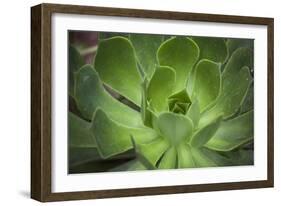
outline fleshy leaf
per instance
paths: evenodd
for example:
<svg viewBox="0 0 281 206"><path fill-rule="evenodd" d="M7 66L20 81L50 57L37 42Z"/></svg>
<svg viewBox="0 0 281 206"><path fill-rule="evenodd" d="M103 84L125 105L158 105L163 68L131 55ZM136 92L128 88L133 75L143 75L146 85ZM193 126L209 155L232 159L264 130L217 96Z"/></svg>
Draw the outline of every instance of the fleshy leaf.
<svg viewBox="0 0 281 206"><path fill-rule="evenodd" d="M97 73L91 65L85 65L78 71L76 75L75 90L75 97L77 105L80 111L85 118L91 120L93 115L94 111L99 107L106 111L110 118L122 124L130 126L134 126L138 127L142 125L142 121L141 117L138 112L123 104L118 101L111 96L105 91Z"/></svg>
<svg viewBox="0 0 281 206"><path fill-rule="evenodd" d="M72 147L85 147L87 148L96 147L96 143L90 131L90 123L80 118L74 114L70 112L68 114L68 131L69 137L68 135L69 141L69 146Z"/></svg>
<svg viewBox="0 0 281 206"><path fill-rule="evenodd" d="M175 77L175 73L173 69L169 67L165 66L158 66L155 71L149 83L147 91L147 97L150 102L151 107L157 112L168 110L168 104L167 99L169 95L173 92L175 85L175 81L176 81Z"/></svg>
<svg viewBox="0 0 281 206"><path fill-rule="evenodd" d="M68 159L69 167L75 167L76 165L80 165L90 161L102 160L102 159L99 154L97 148L93 147L69 147L68 155Z"/></svg>
<svg viewBox="0 0 281 206"><path fill-rule="evenodd" d="M69 173L72 174L91 173L103 172L108 171L113 168L116 167L121 164L125 163L126 161L122 159L118 159L114 160L101 160L85 162L85 163L69 167Z"/></svg>
<svg viewBox="0 0 281 206"><path fill-rule="evenodd" d="M140 75L138 71L137 64L133 47L131 43L127 38L121 37L112 37L112 38L100 41L94 63L94 66L103 82L121 94L135 103L135 104L140 105L141 101L141 89L140 85L142 80Z"/></svg>
<svg viewBox="0 0 281 206"><path fill-rule="evenodd" d="M200 152L202 153L212 161L212 162L218 166L232 166L233 164L233 162L228 158L221 154L216 151L211 150L205 147L201 147L203 148L200 148Z"/></svg>
<svg viewBox="0 0 281 206"><path fill-rule="evenodd" d="M185 110L183 110L177 103L173 108L171 112L173 113L184 114L185 114Z"/></svg>
<svg viewBox="0 0 281 206"><path fill-rule="evenodd" d="M228 86L228 82L235 77L242 67L246 66L249 67L250 70L253 69L253 52L251 49L243 47L242 47L235 50L229 59L222 74L222 85L223 89Z"/></svg>
<svg viewBox="0 0 281 206"><path fill-rule="evenodd" d="M134 158L134 153L131 151L126 152L119 155L114 156L107 159L104 159L100 156L97 148L71 148L73 147L69 148L69 154L68 158L69 164L69 173L83 173L102 172L110 170L116 167L121 164L124 164L125 162Z"/></svg>
<svg viewBox="0 0 281 206"><path fill-rule="evenodd" d="M224 39L223 38L207 37L192 37L192 39L196 42L200 49L200 59L208 59L212 61L220 63L224 63L228 55L227 47Z"/></svg>
<svg viewBox="0 0 281 206"><path fill-rule="evenodd" d="M253 67L253 52L251 49L242 47L235 50L225 66L225 68L222 74L222 85L221 94L218 101L217 107L223 107L223 112L226 117L230 116L236 112L241 105L246 93L249 86L252 81L252 77L251 76L250 71Z"/></svg>
<svg viewBox="0 0 281 206"><path fill-rule="evenodd" d="M223 109L224 116L229 116L236 112L239 107L240 107L244 97L251 82L252 82L252 78L250 74L249 69L246 65L239 70L235 76L228 80L228 82L225 82L222 89L221 95L218 100L217 105L217 107L221 106Z"/></svg>
<svg viewBox="0 0 281 206"><path fill-rule="evenodd" d="M69 93L71 96L74 96L74 76L75 72L76 72L84 65L84 61L78 50L73 46L70 45L69 47L68 54L68 66L69 72L68 70L69 77L68 75L69 80L67 81L69 81L68 85Z"/></svg>
<svg viewBox="0 0 281 206"><path fill-rule="evenodd" d="M232 164L233 165L237 166L246 165L253 165L254 163L254 151L252 150L239 149L234 151L226 152L225 154L229 160Z"/></svg>
<svg viewBox="0 0 281 206"><path fill-rule="evenodd" d="M159 115L157 123L157 125L161 134L169 141L171 145L177 145L183 141L185 140L188 141L193 131L193 125L192 120L185 116L184 115L167 112Z"/></svg>
<svg viewBox="0 0 281 206"><path fill-rule="evenodd" d="M196 167L212 167L217 166L214 161L213 161L206 155L201 151L201 149L191 147L191 151Z"/></svg>
<svg viewBox="0 0 281 206"><path fill-rule="evenodd" d="M254 45L254 40L252 39L228 39L226 43L228 48L228 51L230 55L237 49L241 47L246 47L252 49L253 49Z"/></svg>
<svg viewBox="0 0 281 206"><path fill-rule="evenodd" d="M186 114L192 121L193 123L194 129L196 129L200 118L200 111L199 104L197 99L195 99L190 106Z"/></svg>
<svg viewBox="0 0 281 206"><path fill-rule="evenodd" d="M160 65L165 66L169 66L175 69L176 75L176 86L175 91L178 91L186 87L187 80L190 73L199 56L199 49L195 42L192 39L184 37L175 37L169 39L162 43L158 50L157 54L158 60Z"/></svg>
<svg viewBox="0 0 281 206"><path fill-rule="evenodd" d="M177 105L177 102L182 102L178 99L174 98L169 98L168 101L169 111L173 111L175 106Z"/></svg>
<svg viewBox="0 0 281 206"><path fill-rule="evenodd" d="M179 113L185 114L186 114L186 113L188 110L191 104L190 102L186 103L181 101L180 99L172 98L172 99L170 98L168 99L169 111L174 112L176 110L180 109L181 112Z"/></svg>
<svg viewBox="0 0 281 206"><path fill-rule="evenodd" d="M177 147L178 163L178 168L194 168L195 166L195 162L194 162L190 148L191 147L184 143L182 143Z"/></svg>
<svg viewBox="0 0 281 206"><path fill-rule="evenodd" d="M191 101L189 96L186 90L187 89L184 89L180 91L171 95L169 98L170 99L176 99L181 102L190 103Z"/></svg>
<svg viewBox="0 0 281 206"><path fill-rule="evenodd" d="M143 123L145 126L152 127L152 114L148 107L147 94L148 81L147 78L145 78L141 85L142 94L141 107L141 115Z"/></svg>
<svg viewBox="0 0 281 206"><path fill-rule="evenodd" d="M244 113L253 109L254 105L254 83L252 82L249 87L247 91L247 93L245 97L241 106L241 111L239 112Z"/></svg>
<svg viewBox="0 0 281 206"><path fill-rule="evenodd" d="M158 64L157 60L156 53L159 47L163 41L163 35L142 34L130 34L129 37L135 49L135 52L139 63L143 71L145 72L146 76L150 78L154 72L155 68L156 67L154 66Z"/></svg>
<svg viewBox="0 0 281 206"><path fill-rule="evenodd" d="M185 105L186 108L187 110L191 102L190 98L186 90L187 89L184 89L180 91L176 93L175 93L168 97L168 99L169 111L173 111L173 108L177 105L181 107L182 108L180 109L184 110L184 114L183 112L184 115L186 112L185 108L180 106L184 105Z"/></svg>
<svg viewBox="0 0 281 206"><path fill-rule="evenodd" d="M138 160L134 159L134 160L129 161L116 167L111 169L110 171L114 172L117 171L131 171L146 170L147 168Z"/></svg>
<svg viewBox="0 0 281 206"><path fill-rule="evenodd" d="M190 143L192 147L201 147L211 139L218 129L221 123L222 117L223 116L219 116L216 120L206 126L202 128L199 129L201 130L196 131L192 137Z"/></svg>
<svg viewBox="0 0 281 206"><path fill-rule="evenodd" d="M220 90L221 83L220 64L204 59L199 62L196 66L195 71L195 80L193 89L193 93L192 97L196 97L198 100L200 108L200 111L203 111L208 105L214 101L215 101L219 94Z"/></svg>
<svg viewBox="0 0 281 206"><path fill-rule="evenodd" d="M253 111L249 111L249 112L243 114L233 119L232 119L222 122L219 128L213 137L206 143L206 147L207 147L213 150L222 151L229 151L239 146L248 142L252 139L253 139L253 124L254 126L253 117Z"/></svg>
<svg viewBox="0 0 281 206"><path fill-rule="evenodd" d="M186 103L178 102L177 105L185 112L183 113L184 115L189 108L190 104L191 103Z"/></svg>
<svg viewBox="0 0 281 206"><path fill-rule="evenodd" d="M144 144L137 144L136 142L135 146L136 152L138 156L140 161L145 165L147 165L147 163L151 164L150 168L155 167L157 162L169 147L169 142L165 139L161 137L158 137L158 138L148 143Z"/></svg>
<svg viewBox="0 0 281 206"><path fill-rule="evenodd" d="M189 109L190 103L183 103L179 101L175 103L171 111L172 112L181 114L185 115L188 109ZM168 102L171 103L171 101Z"/></svg>
<svg viewBox="0 0 281 206"><path fill-rule="evenodd" d="M177 156L177 152L175 148L176 147L170 147L164 154L160 161L158 168L161 169L172 169L176 167Z"/></svg>
<svg viewBox="0 0 281 206"><path fill-rule="evenodd" d="M216 166L221 164L222 166L226 161L224 160L226 159L211 151L210 154L204 151L208 149L202 148L194 148L186 144L182 144L177 148L178 154L178 168L186 168L205 167L211 167ZM215 159L216 161L213 160Z"/></svg>
<svg viewBox="0 0 281 206"><path fill-rule="evenodd" d="M126 127L121 125L116 122L112 121L106 114L103 110L97 109L93 117L92 123L91 130L96 140L97 145L100 153L102 157L107 158L114 155L119 154L133 148L131 139L131 135L134 135L134 140L138 143L142 143L149 142L156 138L157 134L151 129L147 128L136 128Z"/></svg>
<svg viewBox="0 0 281 206"><path fill-rule="evenodd" d="M252 82L252 78L249 72L249 68L247 67L242 67L242 69L238 71L239 72L226 82L217 101L215 106L209 110L202 114L202 116L199 122L200 127L201 127L207 124L215 119L218 115L219 114L223 114L225 119L231 116L237 112L240 107L245 96L248 88L251 82Z"/></svg>

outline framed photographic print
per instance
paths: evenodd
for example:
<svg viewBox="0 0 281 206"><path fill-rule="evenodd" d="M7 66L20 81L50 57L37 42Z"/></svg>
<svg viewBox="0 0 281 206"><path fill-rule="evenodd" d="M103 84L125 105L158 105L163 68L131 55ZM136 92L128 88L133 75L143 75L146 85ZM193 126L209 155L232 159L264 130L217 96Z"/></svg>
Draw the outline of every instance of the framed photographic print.
<svg viewBox="0 0 281 206"><path fill-rule="evenodd" d="M274 151L273 136L273 19L269 18L174 12L48 4L41 4L31 8L32 99L31 158L31 197L40 201L55 201L145 195L273 187L273 155Z"/></svg>

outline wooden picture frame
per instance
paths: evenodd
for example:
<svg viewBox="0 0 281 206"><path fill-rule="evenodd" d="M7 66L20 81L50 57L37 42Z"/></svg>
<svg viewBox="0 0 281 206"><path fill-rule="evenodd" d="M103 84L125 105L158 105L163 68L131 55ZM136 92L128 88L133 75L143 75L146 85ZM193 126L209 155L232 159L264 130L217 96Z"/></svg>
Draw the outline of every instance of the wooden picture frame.
<svg viewBox="0 0 281 206"><path fill-rule="evenodd" d="M274 41L274 21L272 18L250 17L208 14L143 10L112 8L70 5L46 4L41 4L31 8L31 197L42 202L103 198L146 195L152 195L181 193L243 189L273 187L274 179L274 142L273 138L274 132L274 85L273 81ZM52 56L51 52L52 42L51 36L52 28L51 16L56 13L86 15L109 16L118 17L177 20L199 22L214 22L239 24L262 25L267 27L267 90L268 94L267 99L267 170L267 180L235 182L198 184L188 185L172 185L166 186L126 189L113 189L105 190L62 192L56 193L52 192L52 161L51 154L52 146L51 138L52 132L51 128L52 116L51 109L52 94L51 90L52 86L52 63Z"/></svg>

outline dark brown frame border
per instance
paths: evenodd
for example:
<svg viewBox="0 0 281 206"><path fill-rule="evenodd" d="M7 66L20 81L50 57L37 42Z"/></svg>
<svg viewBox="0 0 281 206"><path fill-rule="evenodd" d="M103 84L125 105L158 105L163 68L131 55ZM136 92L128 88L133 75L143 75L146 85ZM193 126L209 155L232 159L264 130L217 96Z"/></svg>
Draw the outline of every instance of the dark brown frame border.
<svg viewBox="0 0 281 206"><path fill-rule="evenodd" d="M50 4L41 4L31 8L31 197L42 202L53 201L88 199L145 195L153 195L177 193L200 192L211 191L243 189L273 187L274 181L274 113L274 85L273 81L274 43L274 18L269 18L236 16L192 13L144 10L112 8L83 6ZM192 185L126 189L89 191L58 193L52 193L51 188L51 107L51 17L53 13L62 13L88 15L114 16L180 20L232 23L260 25L266 25L268 33L268 98L268 151L267 180L261 181L254 181L223 183Z"/></svg>

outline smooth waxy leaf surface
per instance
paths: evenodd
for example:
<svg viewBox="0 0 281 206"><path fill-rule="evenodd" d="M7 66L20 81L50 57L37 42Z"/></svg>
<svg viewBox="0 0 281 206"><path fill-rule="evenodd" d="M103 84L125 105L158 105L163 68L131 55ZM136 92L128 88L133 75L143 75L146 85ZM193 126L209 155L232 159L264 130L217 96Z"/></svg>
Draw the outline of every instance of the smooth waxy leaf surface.
<svg viewBox="0 0 281 206"><path fill-rule="evenodd" d="M141 77L138 71L135 55L134 49L131 43L127 38L121 37L114 37L101 41L99 44L98 50L94 62L94 66L103 82L108 85L115 90L135 103L135 104L140 105L141 101Z"/></svg>
<svg viewBox="0 0 281 206"><path fill-rule="evenodd" d="M168 97L169 112L170 111L174 112L175 111L180 111L175 113L187 114L186 113L191 103L191 101L186 89L184 89L180 91L175 93Z"/></svg>
<svg viewBox="0 0 281 206"><path fill-rule="evenodd" d="M243 144L249 142L252 138L253 140L253 124L254 126L253 117L253 111L249 111L249 112L243 114L233 119L222 122L221 121L221 125L213 137L207 142L206 146L211 149L213 150L224 151L229 151Z"/></svg>
<svg viewBox="0 0 281 206"><path fill-rule="evenodd" d="M100 154L105 158L121 153L133 148L132 142L130 137L133 136L135 141L138 143L150 142L158 136L152 129L146 128L132 128L123 126L111 120L102 109L97 109L94 115L92 122L91 130L95 138Z"/></svg>
<svg viewBox="0 0 281 206"><path fill-rule="evenodd" d="M142 99L141 110L141 114L143 122L144 125L153 128L155 128L155 122L157 118L155 113L151 110L153 110L150 105L150 103L147 99L147 87L148 82L145 78L142 84Z"/></svg>
<svg viewBox="0 0 281 206"><path fill-rule="evenodd" d="M100 160L96 160L90 161L80 164L74 165L69 167L69 173L73 174L86 173L93 173L100 172L109 171L114 168L126 162L126 159L113 159L115 160L109 159L104 159Z"/></svg>
<svg viewBox="0 0 281 206"><path fill-rule="evenodd" d="M183 89L178 92L173 94L168 98L171 99L175 99L179 101L180 102L186 103L190 103L191 101L186 89Z"/></svg>
<svg viewBox="0 0 281 206"><path fill-rule="evenodd" d="M97 148L93 147L70 147L68 153L69 154L68 159L69 166L72 167L86 163L90 161L102 160L101 156L100 156L98 151Z"/></svg>
<svg viewBox="0 0 281 206"><path fill-rule="evenodd" d="M223 38L203 37L192 37L192 39L196 42L200 49L200 59L207 59L215 62L224 63L228 55L227 47L224 39Z"/></svg>
<svg viewBox="0 0 281 206"><path fill-rule="evenodd" d="M188 110L186 114L192 121L193 123L194 129L196 129L200 118L200 111L199 104L197 99L195 99L192 103Z"/></svg>
<svg viewBox="0 0 281 206"><path fill-rule="evenodd" d="M118 101L111 96L105 91L97 73L91 65L85 65L77 72L76 77L75 98L79 109L84 117L91 120L94 112L99 107L106 111L110 118L124 125L140 127L142 126L142 121L141 117L138 112L123 104Z"/></svg>
<svg viewBox="0 0 281 206"><path fill-rule="evenodd" d="M222 118L222 116L219 116L217 119L208 125L204 127L199 129L199 130L195 132L191 139L190 143L192 147L201 147L211 139L216 132L220 126Z"/></svg>
<svg viewBox="0 0 281 206"><path fill-rule="evenodd" d="M139 160L146 166L148 161L149 165L150 163L152 168L156 166L156 164L161 157L169 147L169 142L165 139L161 137L158 138L148 143L144 144L136 144L136 151L139 157Z"/></svg>
<svg viewBox="0 0 281 206"><path fill-rule="evenodd" d="M197 65L195 69L195 80L192 98L196 97L198 100L200 108L200 111L202 111L218 97L220 91L221 81L220 68L220 64L207 60L201 60Z"/></svg>
<svg viewBox="0 0 281 206"><path fill-rule="evenodd" d="M175 147L170 147L164 154L160 161L158 168L161 169L166 169L175 168L176 166L177 156L177 152Z"/></svg>
<svg viewBox="0 0 281 206"><path fill-rule="evenodd" d="M222 74L222 88L227 87L229 81L234 78L241 69L241 68L246 66L251 70L253 67L253 52L251 49L243 47L236 49L231 56L229 60L225 66L225 68Z"/></svg>
<svg viewBox="0 0 281 206"><path fill-rule="evenodd" d="M133 45L135 49L136 55L139 63L146 76L150 78L154 72L155 68L155 65L158 65L156 54L159 47L163 41L164 40L163 35L140 34L130 34L129 38Z"/></svg>
<svg viewBox="0 0 281 206"><path fill-rule="evenodd" d="M185 116L184 115L167 112L159 115L157 123L159 130L163 137L164 137L169 141L171 145L177 145L183 141L188 140L192 134L193 130L193 125L192 120Z"/></svg>
<svg viewBox="0 0 281 206"><path fill-rule="evenodd" d="M205 112L202 116L199 122L199 125L202 126L207 124L215 119L218 115L219 114L223 114L225 118L229 117L236 113L240 107L246 94L248 88L252 80L252 78L249 72L249 68L247 67L242 67L235 76L234 76L225 84L217 101L215 106L211 109Z"/></svg>
<svg viewBox="0 0 281 206"><path fill-rule="evenodd" d="M68 75L69 81L68 85L69 93L72 96L74 96L74 76L75 72L76 72L84 65L84 61L78 50L74 47L70 45L69 47L68 54L68 70L69 77Z"/></svg>
<svg viewBox="0 0 281 206"><path fill-rule="evenodd" d="M223 84L223 86L221 94L216 105L217 108L221 106L223 112L225 117L230 116L237 111L241 104L249 86L252 80L252 78L250 74L249 69L246 65L238 71L236 75Z"/></svg>
<svg viewBox="0 0 281 206"><path fill-rule="evenodd" d="M94 139L90 131L90 122L88 122L80 118L74 114L70 112L68 114L68 122L69 146L72 147L88 147L86 148L96 147L96 144Z"/></svg>
<svg viewBox="0 0 281 206"><path fill-rule="evenodd" d="M254 40L246 39L228 39L226 43L228 48L228 51L230 55L237 49L241 47L246 47L252 49L253 49L254 45Z"/></svg>
<svg viewBox="0 0 281 206"><path fill-rule="evenodd" d="M205 167L211 167L216 166L220 164L223 165L223 160L226 160L222 157L221 157L216 153L215 152L205 153L206 148L194 148L186 144L181 144L177 149L178 164L178 168L186 168ZM216 159L217 162L216 162L212 159Z"/></svg>
<svg viewBox="0 0 281 206"><path fill-rule="evenodd" d="M251 150L240 149L232 151L228 152L225 153L226 157L227 155L228 160L230 163L230 165L253 165L254 163L254 151L250 149Z"/></svg>
<svg viewBox="0 0 281 206"><path fill-rule="evenodd" d="M195 162L194 162L192 154L190 148L191 147L186 144L181 144L177 147L178 163L178 168L194 168L195 166Z"/></svg>
<svg viewBox="0 0 281 206"><path fill-rule="evenodd" d="M253 53L251 49L245 48L240 48L235 50L226 65L224 70L222 74L222 79L221 92L219 96L215 106L204 114L200 121L200 125L205 124L211 121L216 118L218 113L223 113L225 118L229 117L236 113L239 108L240 107L245 96L248 88L252 81L252 78L250 73L250 69L253 65Z"/></svg>
<svg viewBox="0 0 281 206"><path fill-rule="evenodd" d="M184 103L178 102L180 103L176 103L172 109L171 112L180 114L184 114L182 115L186 114L186 112L190 104L191 103Z"/></svg>
<svg viewBox="0 0 281 206"><path fill-rule="evenodd" d="M147 99L150 103L151 107L157 112L168 110L168 98L174 90L176 79L175 75L175 71L171 68L166 66L161 66L157 67L149 83L147 91Z"/></svg>
<svg viewBox="0 0 281 206"><path fill-rule="evenodd" d="M209 149L205 147L201 147L203 148L200 148L200 152L204 154L204 155L209 158L208 159L212 161L213 163L214 164L218 166L229 166L233 165L232 161L227 157L215 151Z"/></svg>
<svg viewBox="0 0 281 206"><path fill-rule="evenodd" d="M212 167L217 166L214 161L213 161L199 149L191 147L191 149L190 149L194 160L195 162L196 167Z"/></svg>
<svg viewBox="0 0 281 206"><path fill-rule="evenodd" d="M169 66L173 68L175 70L176 74L176 86L175 91L179 91L184 88L185 88L187 82L186 82L191 71L199 56L199 49L195 42L192 39L183 37L176 37L167 40L160 46L157 54L158 60L160 65L165 66Z"/></svg>
<svg viewBox="0 0 281 206"><path fill-rule="evenodd" d="M138 160L134 159L134 160L129 161L116 167L109 170L110 171L114 172L117 171L131 171L146 170L147 168Z"/></svg>
<svg viewBox="0 0 281 206"><path fill-rule="evenodd" d="M126 171L150 169L161 169L207 167L235 165L246 165L253 164L253 144L245 145L253 141L253 41L247 40L200 37L165 37L157 35L129 34L106 33L100 36L97 54L93 62L94 66L88 65L82 66L79 62L79 52L73 50L75 68L72 76L74 89L69 88L69 94L73 97L81 114L81 118L71 113L69 117L70 145L69 149L71 153L69 157L70 172ZM134 109L124 103L126 99L136 104ZM121 95L123 100L118 101L112 97L117 93ZM141 107L140 112L137 106Z"/></svg>
<svg viewBox="0 0 281 206"><path fill-rule="evenodd" d="M246 95L241 106L241 113L244 113L253 109L254 105L254 86L253 82L252 82L249 87L247 91Z"/></svg>
<svg viewBox="0 0 281 206"><path fill-rule="evenodd" d="M141 115L143 123L145 126L152 127L152 120L151 122L152 117L151 117L152 115L148 108L147 93L148 82L147 78L145 78L141 85L141 91L142 95L141 104Z"/></svg>
<svg viewBox="0 0 281 206"><path fill-rule="evenodd" d="M134 158L134 153L130 151L105 159L101 157L97 148L80 148L73 147L69 148L69 154L68 158L69 164L69 172L74 173L96 172L98 172L107 171L117 167L119 165L125 164L125 162L130 160Z"/></svg>

